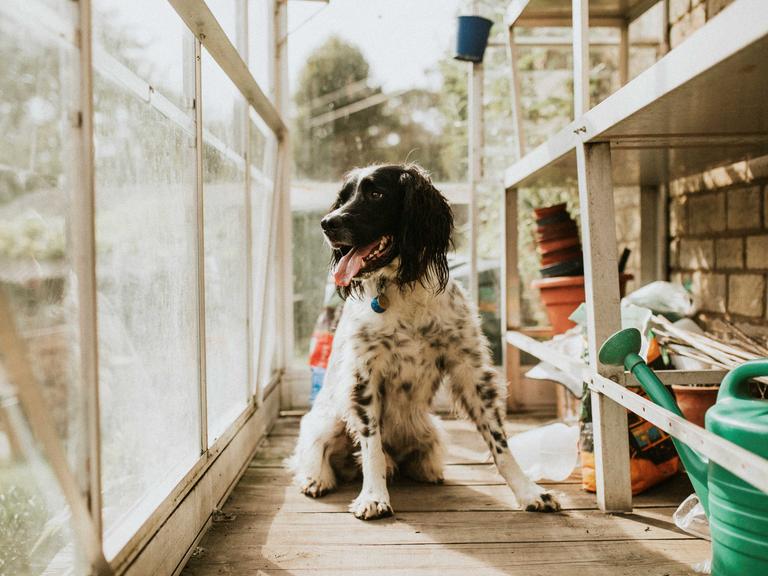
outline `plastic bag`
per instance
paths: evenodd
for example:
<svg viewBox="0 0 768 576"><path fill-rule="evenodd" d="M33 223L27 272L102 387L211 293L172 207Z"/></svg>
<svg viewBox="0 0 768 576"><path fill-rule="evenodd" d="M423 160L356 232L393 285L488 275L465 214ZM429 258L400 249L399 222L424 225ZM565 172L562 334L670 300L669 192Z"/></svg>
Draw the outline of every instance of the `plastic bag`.
<svg viewBox="0 0 768 576"><path fill-rule="evenodd" d="M529 378L555 381L565 386L575 397L580 398L583 394L583 384L581 379L569 373L565 372L546 362L540 362L524 375ZM579 327L574 327L566 332L555 336L551 340L543 342L543 344L564 355L576 359L581 359L585 351L585 344Z"/></svg>
<svg viewBox="0 0 768 576"><path fill-rule="evenodd" d="M684 500L673 514L673 518L676 526L682 530L695 536L707 540L711 540L709 525L705 511L695 492Z"/></svg>
<svg viewBox="0 0 768 576"><path fill-rule="evenodd" d="M625 302L649 309L656 313L660 313L664 315L675 315L681 317L692 316L697 310L692 296L682 285L663 281L656 281L639 288L624 298Z"/></svg>
<svg viewBox="0 0 768 576"><path fill-rule="evenodd" d="M578 452L579 430L578 426L569 426L558 422L521 433L509 438L509 446L518 463L529 478L534 481L544 479L555 481L561 481L566 479L570 476L578 461Z"/></svg>

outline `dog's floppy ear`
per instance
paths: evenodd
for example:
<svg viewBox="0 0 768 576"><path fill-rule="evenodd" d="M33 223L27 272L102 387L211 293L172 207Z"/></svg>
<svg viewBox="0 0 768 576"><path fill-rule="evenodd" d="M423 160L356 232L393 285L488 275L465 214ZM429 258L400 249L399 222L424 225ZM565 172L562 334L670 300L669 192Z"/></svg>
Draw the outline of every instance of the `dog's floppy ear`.
<svg viewBox="0 0 768 576"><path fill-rule="evenodd" d="M448 202L432 183L427 173L418 166L412 165L403 168L399 181L404 191L403 209L399 242L400 265L398 271L398 281L402 285L418 281L425 287L431 286L439 292L445 288L448 280L448 271L447 253L450 247L453 224L453 214Z"/></svg>

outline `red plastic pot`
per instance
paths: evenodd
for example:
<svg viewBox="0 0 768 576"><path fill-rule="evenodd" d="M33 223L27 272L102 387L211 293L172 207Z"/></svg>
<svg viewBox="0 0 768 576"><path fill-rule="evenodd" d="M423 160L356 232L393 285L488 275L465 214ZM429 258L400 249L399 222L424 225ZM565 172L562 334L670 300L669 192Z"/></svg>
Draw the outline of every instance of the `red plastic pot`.
<svg viewBox="0 0 768 576"><path fill-rule="evenodd" d="M554 333L561 334L576 325L568 318L579 305L585 301L584 276L565 276L539 279L532 281L532 287L539 289L542 302L545 306L548 317ZM630 274L620 274L620 295L624 295L627 282L634 277Z"/></svg>

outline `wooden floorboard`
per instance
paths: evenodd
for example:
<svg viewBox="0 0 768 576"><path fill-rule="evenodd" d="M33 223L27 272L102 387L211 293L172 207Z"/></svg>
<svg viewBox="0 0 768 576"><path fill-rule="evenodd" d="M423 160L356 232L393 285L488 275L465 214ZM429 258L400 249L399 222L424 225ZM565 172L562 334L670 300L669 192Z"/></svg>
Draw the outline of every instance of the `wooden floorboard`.
<svg viewBox="0 0 768 576"><path fill-rule="evenodd" d="M709 543L691 537L675 527L671 515L677 505L692 491L686 478L682 475L635 498L633 514L605 515L596 509L594 495L581 490L578 473L564 482L546 484L548 488L559 495L565 510L558 514L533 514L518 510L514 497L496 471L478 434L465 422L449 421L445 424L449 442L444 484L435 486L397 480L390 487L395 517L369 522L359 521L345 510L359 489L359 482L351 482L317 501L299 494L282 462L295 445L299 418L283 418L277 424L263 444L182 574L186 576L289 574L319 576L338 574L441 576L467 575L574 576L673 576L693 574L691 566L709 555ZM541 418L529 417L514 420L506 429L510 435L543 423Z"/></svg>

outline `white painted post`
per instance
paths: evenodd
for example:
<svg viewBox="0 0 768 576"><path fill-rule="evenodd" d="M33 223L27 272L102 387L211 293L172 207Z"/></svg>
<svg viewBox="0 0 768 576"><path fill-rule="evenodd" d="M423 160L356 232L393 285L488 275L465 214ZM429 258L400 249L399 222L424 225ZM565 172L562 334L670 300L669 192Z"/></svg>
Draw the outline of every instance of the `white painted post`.
<svg viewBox="0 0 768 576"><path fill-rule="evenodd" d="M502 276L502 327L505 333L511 330L517 330L521 327L520 284L518 261L518 191L515 187L504 191L502 213L504 217L502 221L502 254L505 272ZM503 355L504 373L507 379L508 393L507 407L514 407L516 403L514 385L520 381L520 350L507 342L504 336L502 351Z"/></svg>
<svg viewBox="0 0 768 576"><path fill-rule="evenodd" d="M482 178L483 130L483 88L484 76L482 63L470 63L469 67L468 120L469 124L468 137L469 160L468 167L468 177L470 188L469 205L469 293L472 301L478 304L478 283L477 250L478 226L479 221L477 200L478 188Z"/></svg>
<svg viewBox="0 0 768 576"><path fill-rule="evenodd" d="M626 20L620 28L619 60L619 67L620 85L623 86L628 82L629 76L629 22Z"/></svg>
<svg viewBox="0 0 768 576"><path fill-rule="evenodd" d="M194 80L196 184L195 191L196 235L197 296L198 352L200 376L199 383L200 450L202 455L208 450L207 403L206 323L205 308L205 271L204 196L203 143L202 88L201 68L202 46L199 38L194 38L194 69L193 76Z"/></svg>
<svg viewBox="0 0 768 576"><path fill-rule="evenodd" d="M572 29L573 49L573 63L574 119L578 118L589 109L589 35L588 0L573 0L572 13L573 25Z"/></svg>
<svg viewBox="0 0 768 576"><path fill-rule="evenodd" d="M610 148L610 143L580 144L576 145L581 215L582 239L584 254L586 305L590 367L605 377L618 380L622 371L620 367L605 366L598 363L597 353L601 344L621 326L617 253ZM629 466L628 425L626 409L594 390L591 394L597 495L598 506L604 511L630 511L632 507L631 483Z"/></svg>
<svg viewBox="0 0 768 576"><path fill-rule="evenodd" d="M246 260L246 313L247 335L247 368L246 393L250 402L258 405L259 397L255 392L257 388L253 349L254 337L254 317L253 310L254 306L253 257L252 192L251 161L251 140L252 136L249 117L249 105L244 100L239 108L243 117L238 120L243 131L242 143L245 162L245 190L246 244L245 248ZM248 0L237 0L236 5L237 20L236 41L236 47L247 66L249 61L249 19Z"/></svg>
<svg viewBox="0 0 768 576"><path fill-rule="evenodd" d="M640 276L639 281L640 287L656 280L663 279L665 275L665 254L666 232L663 223L666 206L665 205L663 190L661 186L640 186Z"/></svg>
<svg viewBox="0 0 768 576"><path fill-rule="evenodd" d="M292 220L290 194L290 161L291 153L290 136L287 131L279 135L278 155L279 159L275 202L278 202L278 214L276 263L278 272L276 278L278 293L278 316L280 335L278 345L279 369L286 370L291 362L294 338L293 301L292 230ZM288 0L278 0L276 5L275 22L275 106L281 118L286 117L289 106L288 39Z"/></svg>
<svg viewBox="0 0 768 576"><path fill-rule="evenodd" d="M520 160L524 154L525 150L525 139L522 112L522 100L520 76L517 64L517 51L515 42L514 25L510 25L508 32L508 56L511 74L510 79L510 96L512 108L513 120L516 131L516 153L515 160Z"/></svg>

